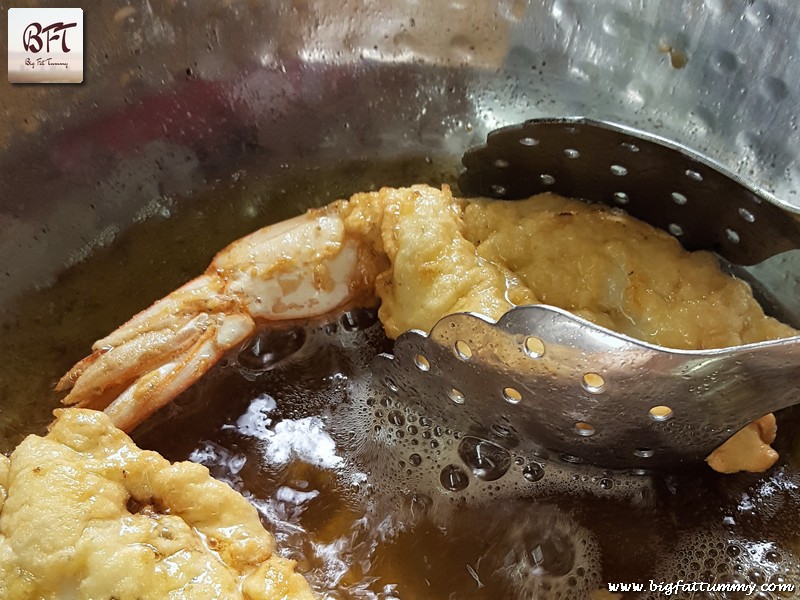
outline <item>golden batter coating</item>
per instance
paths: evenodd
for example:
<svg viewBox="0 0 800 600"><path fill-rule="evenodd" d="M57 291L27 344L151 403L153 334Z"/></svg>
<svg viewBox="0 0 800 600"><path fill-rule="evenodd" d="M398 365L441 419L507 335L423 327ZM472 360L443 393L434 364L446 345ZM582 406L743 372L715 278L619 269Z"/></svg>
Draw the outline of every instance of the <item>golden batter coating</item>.
<svg viewBox="0 0 800 600"><path fill-rule="evenodd" d="M722 272L715 257L708 252L688 252L670 235L613 208L571 200L552 194L543 194L521 202L476 201L469 204L464 213L467 236L477 247L478 255L494 264L501 265L519 277L540 302L560 307L608 328L641 340L670 348L695 350L726 347L796 335L794 329L764 314L747 284Z"/></svg>
<svg viewBox="0 0 800 600"><path fill-rule="evenodd" d="M8 459L0 454L0 598L9 600L50 599L182 600L219 599L265 600L314 599L306 580L294 571L294 562L274 555L274 539L262 526L255 508L227 485L212 478L205 467L189 462L171 464L155 452L141 450L100 411L77 409L57 410L57 419L47 437L28 436Z"/></svg>
<svg viewBox="0 0 800 600"><path fill-rule="evenodd" d="M374 288L381 301L379 316L389 337L393 338L410 329L429 331L438 320L449 314L466 311L478 312L496 319L516 304L536 302L535 297L523 287L517 278L500 264L494 264L479 256L473 243L467 239L464 212L467 201L453 197L449 188L438 189L420 185L402 189L384 188L374 193L354 195L342 209L346 229L350 235L363 236L368 244L387 257L389 264L377 277Z"/></svg>
<svg viewBox="0 0 800 600"><path fill-rule="evenodd" d="M674 237L618 210L602 205L590 204L547 193L523 201L463 200L454 198L448 188L438 190L423 185L404 189L385 188L375 193L355 195L343 208L346 229L350 235L373 235L369 242L388 257L391 264L377 279L376 291L381 300L380 317L390 338L412 328L429 331L440 318L457 311L474 311L496 319L516 304L541 303L557 306L603 326L641 340L671 348L686 349L718 348L796 335L796 330L764 314L746 283L723 273L711 253L686 251Z"/></svg>

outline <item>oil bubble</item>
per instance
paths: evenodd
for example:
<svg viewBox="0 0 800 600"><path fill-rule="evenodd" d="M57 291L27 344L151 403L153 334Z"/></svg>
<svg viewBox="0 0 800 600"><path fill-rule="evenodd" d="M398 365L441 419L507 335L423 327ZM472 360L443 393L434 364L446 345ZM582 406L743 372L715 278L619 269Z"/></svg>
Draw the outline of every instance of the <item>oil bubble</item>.
<svg viewBox="0 0 800 600"><path fill-rule="evenodd" d="M399 410L393 410L389 412L387 418L390 423L396 426L403 426L405 423L405 419L402 414Z"/></svg>
<svg viewBox="0 0 800 600"><path fill-rule="evenodd" d="M511 456L509 452L497 444L471 436L465 436L459 445L458 453L465 465L469 467L475 476L484 481L495 481L504 475L508 470L511 464Z"/></svg>
<svg viewBox="0 0 800 600"><path fill-rule="evenodd" d="M451 491L460 491L465 489L469 484L469 478L465 471L459 466L451 464L443 468L440 474L440 482L445 489Z"/></svg>
<svg viewBox="0 0 800 600"><path fill-rule="evenodd" d="M274 330L267 330L255 336L239 354L236 359L240 367L250 371L263 372L271 370L283 361L294 354L302 348L306 340L306 334L304 329L299 328L282 331Z"/></svg>
<svg viewBox="0 0 800 600"><path fill-rule="evenodd" d="M543 478L544 474L544 470L542 466L537 463L531 463L524 468L522 472L523 477L526 481L533 482L539 481Z"/></svg>

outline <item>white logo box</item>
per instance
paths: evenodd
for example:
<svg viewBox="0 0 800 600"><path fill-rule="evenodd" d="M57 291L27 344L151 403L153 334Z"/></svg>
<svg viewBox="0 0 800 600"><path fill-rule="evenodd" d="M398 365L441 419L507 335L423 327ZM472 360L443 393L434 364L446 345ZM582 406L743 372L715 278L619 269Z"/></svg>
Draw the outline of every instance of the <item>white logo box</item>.
<svg viewBox="0 0 800 600"><path fill-rule="evenodd" d="M84 37L83 18L83 10L79 8L9 8L8 13L8 81L12 83L81 83L83 78Z"/></svg>

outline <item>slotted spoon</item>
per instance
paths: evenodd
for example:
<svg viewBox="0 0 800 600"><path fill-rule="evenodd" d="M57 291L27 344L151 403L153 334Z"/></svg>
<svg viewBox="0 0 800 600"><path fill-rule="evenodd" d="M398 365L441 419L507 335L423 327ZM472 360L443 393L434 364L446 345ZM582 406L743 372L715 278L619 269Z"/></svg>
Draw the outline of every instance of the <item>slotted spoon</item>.
<svg viewBox="0 0 800 600"><path fill-rule="evenodd" d="M557 308L537 305L514 308L495 323L472 313L444 317L428 335L414 330L398 337L392 355L380 355L374 362L376 392L404 398L432 417L467 434L490 439L509 449L523 447L541 455L555 454L569 462L585 462L611 468L642 469L701 460L739 429L762 415L800 403L800 337L714 350L682 351L655 346L605 329ZM486 144L469 150L462 159L466 168L458 181L464 195L518 200L545 191L621 207L635 217L672 233L689 249L714 250L729 271L749 281L766 311L796 327L800 324L800 227L797 209L679 144L620 125L580 118L532 120L490 133Z"/></svg>

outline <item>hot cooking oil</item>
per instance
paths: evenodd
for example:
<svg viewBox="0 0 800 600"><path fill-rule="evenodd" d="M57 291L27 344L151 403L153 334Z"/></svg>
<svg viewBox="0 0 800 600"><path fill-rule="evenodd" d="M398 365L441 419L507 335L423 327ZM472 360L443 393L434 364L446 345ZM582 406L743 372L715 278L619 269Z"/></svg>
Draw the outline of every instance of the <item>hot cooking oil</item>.
<svg viewBox="0 0 800 600"><path fill-rule="evenodd" d="M263 330L133 434L139 446L159 451L170 460L190 460L206 465L214 476L241 492L256 506L283 554L292 558L323 598L363 598L452 599L602 598L608 584L691 581L800 583L797 536L800 526L800 473L794 441L798 411L786 411L780 418L779 447L784 459L767 474L722 476L701 465L648 474L620 473L516 454L512 449L462 433L394 401L369 395L369 363L377 353L392 350L373 309L364 308L306 325ZM134 226L112 245L64 273L53 287L26 294L4 316L0 343L0 438L7 452L27 433L43 431L58 400L50 387L99 338L138 311L203 270L216 250L251 230L297 213L303 208L381 184L394 185L447 179L425 160L318 173L311 178L275 180L245 177L219 184L205 196L174 201L169 218L154 216ZM765 591L763 598L785 597Z"/></svg>

